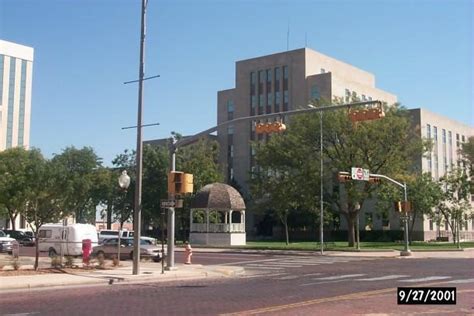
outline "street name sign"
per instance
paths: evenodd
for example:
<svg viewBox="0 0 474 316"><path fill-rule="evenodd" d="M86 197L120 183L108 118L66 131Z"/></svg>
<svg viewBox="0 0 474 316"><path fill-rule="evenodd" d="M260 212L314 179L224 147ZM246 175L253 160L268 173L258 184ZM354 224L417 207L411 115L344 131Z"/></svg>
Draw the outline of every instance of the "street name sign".
<svg viewBox="0 0 474 316"><path fill-rule="evenodd" d="M161 208L179 208L183 207L183 200L179 199L180 200L161 200L160 203Z"/></svg>

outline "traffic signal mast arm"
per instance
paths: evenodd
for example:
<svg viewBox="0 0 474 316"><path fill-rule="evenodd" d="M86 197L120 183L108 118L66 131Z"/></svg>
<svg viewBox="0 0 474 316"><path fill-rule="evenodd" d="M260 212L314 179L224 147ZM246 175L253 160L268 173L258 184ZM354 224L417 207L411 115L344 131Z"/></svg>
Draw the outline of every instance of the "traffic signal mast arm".
<svg viewBox="0 0 474 316"><path fill-rule="evenodd" d="M287 116L306 113L330 111L335 110L347 108L348 109L359 106L373 105L382 106L382 102L377 100L371 100L373 101L368 101L349 103L345 104L315 107L312 106L304 109L300 109L283 112L274 113L243 117L228 121L222 123L218 125L198 133L192 136L186 137L179 140L173 144L171 144L171 151L175 152L179 147L188 145L195 142L200 138L216 131L220 128L236 123L256 120L256 121L265 119L278 118L282 116Z"/></svg>

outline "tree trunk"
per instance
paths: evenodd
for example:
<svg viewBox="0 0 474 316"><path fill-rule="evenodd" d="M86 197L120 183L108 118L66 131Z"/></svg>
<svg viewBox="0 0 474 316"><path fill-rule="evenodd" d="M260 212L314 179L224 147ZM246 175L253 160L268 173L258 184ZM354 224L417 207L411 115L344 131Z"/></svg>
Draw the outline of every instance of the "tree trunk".
<svg viewBox="0 0 474 316"><path fill-rule="evenodd" d="M11 230L16 230L16 225L15 221L17 216L19 215L17 214L15 214L15 212L8 210L8 214L11 222Z"/></svg>
<svg viewBox="0 0 474 316"><path fill-rule="evenodd" d="M35 258L34 269L37 270L38 270L39 266L39 248L38 235L36 232L35 237ZM38 232L38 227L37 230Z"/></svg>
<svg viewBox="0 0 474 316"><path fill-rule="evenodd" d="M112 217L112 209L110 201L107 206L106 214L107 220L106 218L107 222L107 229L109 230L111 229Z"/></svg>
<svg viewBox="0 0 474 316"><path fill-rule="evenodd" d="M286 245L289 245L289 237L288 224L286 219L284 224L285 228L285 232L286 240Z"/></svg>
<svg viewBox="0 0 474 316"><path fill-rule="evenodd" d="M354 230L355 221L354 216L350 216L353 214L347 213L342 213L345 217L347 222L348 240L348 246L350 247L354 247L355 243L355 228Z"/></svg>

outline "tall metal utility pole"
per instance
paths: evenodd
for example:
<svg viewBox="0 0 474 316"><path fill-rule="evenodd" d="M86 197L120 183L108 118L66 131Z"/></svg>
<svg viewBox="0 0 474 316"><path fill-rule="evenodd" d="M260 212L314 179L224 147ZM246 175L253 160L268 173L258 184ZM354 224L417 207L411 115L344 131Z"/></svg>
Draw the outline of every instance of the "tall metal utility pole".
<svg viewBox="0 0 474 316"><path fill-rule="evenodd" d="M323 155L323 113L324 112L320 111L320 254L323 255L324 253L324 234L323 230L324 228L324 224L323 219L324 221L323 198L323 160L324 156Z"/></svg>
<svg viewBox="0 0 474 316"><path fill-rule="evenodd" d="M134 218L133 222L134 230L133 270L133 274L136 275L140 273L139 265L140 261L140 248L141 226L141 213L142 181L142 150L143 146L142 141L142 118L143 96L144 63L145 39L146 10L147 0L142 0L141 21L140 55L139 70L139 77L138 106L137 129L136 160L136 182L134 208Z"/></svg>
<svg viewBox="0 0 474 316"><path fill-rule="evenodd" d="M175 258L174 254L175 244L174 245L175 239L175 208L168 208L167 235L168 240L167 243L167 265L166 270L176 270L175 263ZM172 143L170 146L170 171L172 172L176 171L176 154L177 146L175 148L176 140L173 136ZM168 193L168 200L174 200L175 196L174 193Z"/></svg>

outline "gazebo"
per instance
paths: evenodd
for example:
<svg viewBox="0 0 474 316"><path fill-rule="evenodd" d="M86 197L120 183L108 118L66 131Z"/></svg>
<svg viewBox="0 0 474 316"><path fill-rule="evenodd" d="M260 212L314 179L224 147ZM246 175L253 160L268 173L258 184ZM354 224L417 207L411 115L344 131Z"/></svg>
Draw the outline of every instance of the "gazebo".
<svg viewBox="0 0 474 316"><path fill-rule="evenodd" d="M231 245L246 245L245 220L245 204L243 199L239 192L231 186L221 183L213 183L205 186L198 192L191 203L190 222L190 243L200 245L228 246Z"/></svg>

